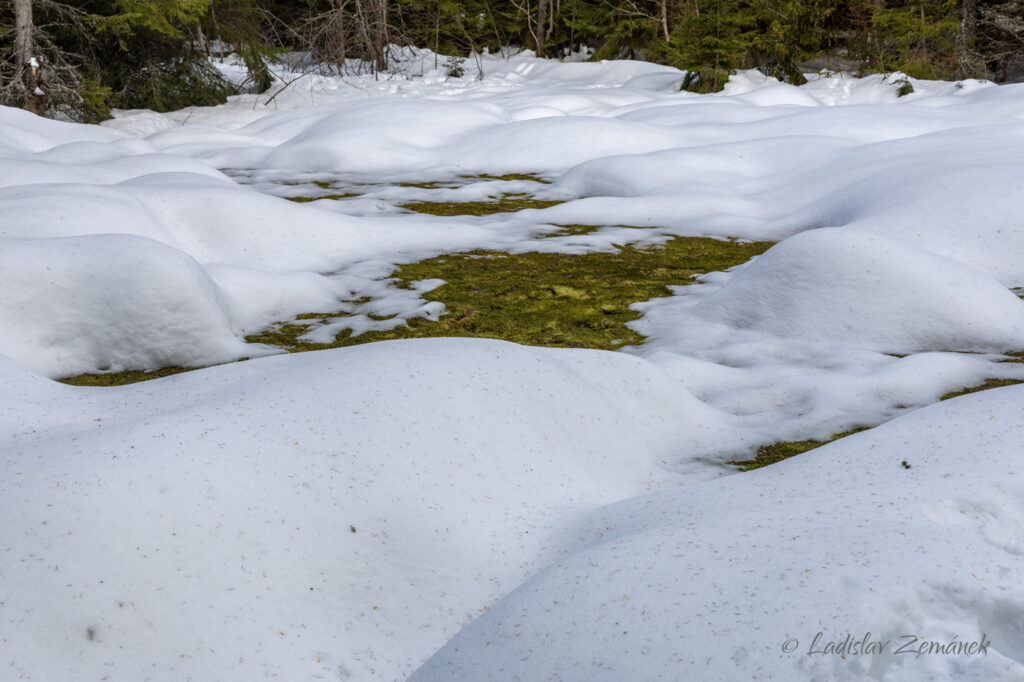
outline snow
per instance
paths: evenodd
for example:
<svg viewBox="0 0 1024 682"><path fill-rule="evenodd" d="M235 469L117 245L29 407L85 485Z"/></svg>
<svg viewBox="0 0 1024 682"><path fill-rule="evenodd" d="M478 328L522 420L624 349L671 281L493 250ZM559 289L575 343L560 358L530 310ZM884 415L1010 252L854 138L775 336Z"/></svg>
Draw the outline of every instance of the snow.
<svg viewBox="0 0 1024 682"><path fill-rule="evenodd" d="M232 360L250 351L248 346L237 338L232 318L219 289L204 270L186 254L151 239L126 235L96 235L55 239L24 238L0 252L0 268L7 282L0 305L5 332L0 338L0 353L19 359L25 366L67 376L96 370L113 371L143 367L206 365Z"/></svg>
<svg viewBox="0 0 1024 682"><path fill-rule="evenodd" d="M438 339L374 344L313 354L267 358L115 389L78 389L52 384L15 366L4 366L3 431L8 434L0 478L2 516L4 676L70 680L90 678L98 669L124 679L259 678L272 675L300 679L347 674L353 679L395 679L409 673L471 618L523 579L553 548L558 521L677 479L664 465L682 466L681 443L691 452L711 450L724 421L654 366L623 354L532 349L496 341Z"/></svg>
<svg viewBox="0 0 1024 682"><path fill-rule="evenodd" d="M605 508L574 528L575 536L559 558L462 631L410 679L414 680L667 679L734 680L738 679L833 680L1019 679L1024 673L1021 643L1024 591L1018 579L1024 529L1024 488L1020 479L1019 444L1024 436L1024 389L1012 387L942 403L788 461L750 473L631 499ZM986 655L921 654L908 635L927 641L991 641ZM877 642L891 642L883 654L824 654L826 642L863 641L868 633ZM793 638L797 644L791 652L782 647Z"/></svg>
<svg viewBox="0 0 1024 682"><path fill-rule="evenodd" d="M824 228L799 234L784 241L749 263L691 309L692 314L702 319L739 328L765 331L778 336L830 341L858 348L904 353L933 350L1004 351L1024 347L1024 301L980 271L878 235L841 228Z"/></svg>
<svg viewBox="0 0 1024 682"><path fill-rule="evenodd" d="M1024 366L1003 355L1024 348L1024 244L1024 88L922 81L898 98L900 76L814 75L800 88L749 71L734 75L722 94L680 93L681 71L641 62L554 62L523 54L467 58L464 77L449 78L437 54L405 50L387 74L289 74L265 95L240 95L222 106L173 112L125 111L102 126L71 125L0 107L0 611L0 677L50 679L405 679L424 679L782 679L1008 679L1021 676L1021 488L1015 481L1024 391L1012 387L935 404L944 394L994 378L1024 379ZM312 342L442 315L444 306L423 299L438 279L399 288L391 277L396 265L469 249L574 254L663 242L675 235L777 241L759 258L634 305L645 344L618 353L521 347L497 341L417 340L290 356L243 337L305 312L347 312L305 335ZM820 656L806 651L818 631L828 638L990 638L989 656ZM564 203L510 214L447 217L411 214L401 204L417 201L478 201L508 193ZM889 423L763 470L736 475L722 466L774 441L816 438ZM128 387L87 390L49 380L85 372L219 365ZM587 234L552 236L565 223L599 226ZM284 198L354 194L300 205ZM245 75L230 61L217 66L236 81Z"/></svg>

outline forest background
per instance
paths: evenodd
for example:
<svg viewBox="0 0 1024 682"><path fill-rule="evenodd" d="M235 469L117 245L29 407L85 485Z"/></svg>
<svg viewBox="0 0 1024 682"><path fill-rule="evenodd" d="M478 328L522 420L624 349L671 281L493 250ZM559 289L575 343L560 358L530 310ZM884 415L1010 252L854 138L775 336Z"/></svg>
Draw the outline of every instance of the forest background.
<svg viewBox="0 0 1024 682"><path fill-rule="evenodd" d="M239 90L210 66L210 58L233 54L246 63L250 76L242 89L259 93L272 86L274 65L282 58L303 55L306 69L387 72L392 45L424 47L446 55L494 54L516 46L535 50L538 56L558 57L585 48L591 59L641 59L686 69L682 88L699 92L719 91L734 70L753 68L793 84L803 83L806 71L899 72L916 78L1017 80L1024 72L1024 0L79 0L4 0L0 11L0 104L23 107L39 114L91 123L110 117L111 108L147 108L160 111L220 103ZM455 57L442 64L452 77L462 75L462 57Z"/></svg>

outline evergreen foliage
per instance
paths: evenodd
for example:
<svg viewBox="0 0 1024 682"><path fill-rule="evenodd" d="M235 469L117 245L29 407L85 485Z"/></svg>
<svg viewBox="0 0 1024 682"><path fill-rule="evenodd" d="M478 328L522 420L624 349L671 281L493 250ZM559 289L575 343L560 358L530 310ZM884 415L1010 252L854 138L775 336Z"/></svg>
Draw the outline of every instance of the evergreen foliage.
<svg viewBox="0 0 1024 682"><path fill-rule="evenodd" d="M732 71L749 66L749 55L755 38L756 14L751 3L740 0L694 0L693 11L689 21L681 22L672 33L665 49L668 63L689 70L683 88L701 92L721 90Z"/></svg>
<svg viewBox="0 0 1024 682"><path fill-rule="evenodd" d="M917 78L937 78L950 77L956 66L954 48L958 24L955 13L956 5L952 0L913 0L909 2L893 3L875 11L876 40L869 57L872 69L885 72L900 71Z"/></svg>
<svg viewBox="0 0 1024 682"><path fill-rule="evenodd" d="M550 56L587 46L595 59L647 59L685 69L685 88L701 92L720 90L733 70L752 67L792 84L802 83L810 64L833 64L862 72L898 72L917 78L991 77L1002 81L1024 70L1024 0L67 0L32 0L34 50L47 64L49 114L89 121L103 119L111 107L142 107L163 110L222 101L235 90L209 66L209 59L231 51L246 64L251 75L246 91L265 91L273 82L272 65L282 52L301 52L340 71L352 68L386 69L391 44L415 45L458 57L486 49L494 53L510 45L530 47ZM10 2L0 4L0 103L17 105L24 91L15 54L15 23ZM452 75L459 70L438 63Z"/></svg>

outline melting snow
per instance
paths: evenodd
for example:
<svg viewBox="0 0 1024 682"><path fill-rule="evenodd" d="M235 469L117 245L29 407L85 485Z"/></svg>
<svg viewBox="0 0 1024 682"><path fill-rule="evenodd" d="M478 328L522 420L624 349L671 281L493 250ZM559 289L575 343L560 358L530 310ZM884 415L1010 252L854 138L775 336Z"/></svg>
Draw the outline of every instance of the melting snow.
<svg viewBox="0 0 1024 682"><path fill-rule="evenodd" d="M987 377L1024 378L1002 353L1024 350L1024 303L1009 289L1024 286L1024 88L914 81L914 94L898 99L892 78L817 77L798 89L752 72L736 74L722 94L679 93L680 71L639 62L559 63L524 57L467 61L465 78L448 79L429 53L408 53L391 78L304 76L275 96L239 95L224 106L163 114L129 110L101 127L66 124L0 108L0 425L0 665L4 676L49 679L402 679L420 667L415 679L864 679L1009 679L1024 676L1020 579L1024 493L1018 479L1024 390L1011 387L917 409ZM303 312L348 309L367 297L399 318L441 313L419 296L433 285L399 291L387 279L395 265L468 248L575 253L674 235L771 240L779 244L752 262L636 306L647 344L621 353L526 348L495 341L417 340L274 358L244 335ZM812 644L818 632L826 639L990 640L986 656L816 655ZM897 417L892 423L763 470L731 476L718 465L772 441L820 437ZM403 202L479 200L504 190L564 204L512 214L447 218L402 213ZM215 364L243 357L253 360L117 389L71 388L46 379L87 371ZM353 189L354 197L297 204L281 198L322 186ZM543 237L557 224L632 225L564 238ZM554 184L484 177L531 173Z"/></svg>

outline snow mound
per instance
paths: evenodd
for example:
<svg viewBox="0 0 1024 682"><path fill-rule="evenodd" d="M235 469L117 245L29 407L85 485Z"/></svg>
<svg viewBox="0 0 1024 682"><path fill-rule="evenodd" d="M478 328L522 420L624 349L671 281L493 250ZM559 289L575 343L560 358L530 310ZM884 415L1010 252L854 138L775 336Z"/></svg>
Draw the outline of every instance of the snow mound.
<svg viewBox="0 0 1024 682"><path fill-rule="evenodd" d="M862 348L898 352L935 350L1000 351L1024 348L1024 302L986 274L961 264L885 237L850 229L826 228L801 233L780 243L739 271L724 286L693 307L692 313L710 321L742 328L754 328L780 336L844 343Z"/></svg>
<svg viewBox="0 0 1024 682"><path fill-rule="evenodd" d="M560 86L563 91L568 87L593 87L596 82L608 87L615 85L661 92L667 91L676 92L685 74L674 68L637 60L625 60L590 62L560 62L548 59L530 58L515 58L508 60L493 58L485 61L485 75L495 77L501 77L511 80L538 82L548 85Z"/></svg>
<svg viewBox="0 0 1024 682"><path fill-rule="evenodd" d="M327 107L326 115L299 133L294 134L295 123L290 121L287 126L290 137L274 148L261 163L266 166L284 168L304 167L317 170L370 172L391 170L412 165L426 167L445 164L445 156L431 153L431 149L444 146L482 128L489 129L509 122L508 116L498 107L492 104L466 102L458 103L426 101L406 102L400 107L395 107L393 102L385 100L347 107L337 112ZM262 135L274 134L274 128L265 129L257 123Z"/></svg>
<svg viewBox="0 0 1024 682"><path fill-rule="evenodd" d="M123 135L116 131L97 126L91 126L62 122L38 116L22 109L0 106L0 117L3 121L0 131L0 150L6 155L14 151L34 153L52 149L61 145L83 141L115 143L123 139Z"/></svg>
<svg viewBox="0 0 1024 682"><path fill-rule="evenodd" d="M1019 633L1024 617L1024 586L1016 577L1024 568L1024 484L1021 480L1019 444L1024 437L1024 387L1011 387L941 403L769 468L671 492L643 496L603 509L576 528L564 557L513 592L461 632L415 674L409 682L452 680L553 680L572 681L773 679L778 680L1007 680L1024 678L1024 651ZM921 643L987 643L987 653L918 653Z"/></svg>
<svg viewBox="0 0 1024 682"><path fill-rule="evenodd" d="M248 346L235 337L232 321L217 286L195 261L182 252L149 239L126 235L95 235L86 237L55 239L5 239L0 254L0 316L4 321L4 334L0 336L0 352L48 376L57 377L98 370L151 369L169 366L194 366L231 360L260 347Z"/></svg>
<svg viewBox="0 0 1024 682"><path fill-rule="evenodd" d="M0 382L13 381L19 391L0 393L0 416L18 431L0 446L0 544L4 551L0 620L4 636L4 675L75 681L109 674L112 660L119 678L232 679L402 679L466 623L547 561L563 520L679 479L665 468L716 446L729 423L648 362L619 353L534 349L491 340L434 339L380 343L344 349L257 359L120 388L86 389L52 385L0 360Z"/></svg>
<svg viewBox="0 0 1024 682"><path fill-rule="evenodd" d="M1016 479L1024 397L1019 390L953 402L759 473L729 477L712 464L748 456L758 444L825 436L882 422L989 378L1024 379L1024 366L997 354L932 351L1022 349L1021 304L1003 287L1024 285L1024 86L914 82L915 93L899 99L892 78L821 77L798 89L750 72L735 75L725 92L703 97L676 90L683 72L633 61L562 65L531 57L469 60L465 77L448 79L431 53L402 51L403 74L281 74L291 86L177 113L125 112L105 128L59 124L0 107L0 434L0 654L6 676L51 679L401 679L472 619L546 565L552 567L472 626L421 673L427 680L464 669L469 679L733 679L754 676L779 679L1019 679L1024 488ZM751 264L634 306L645 345L619 353L529 349L491 341L427 340L256 360L119 389L79 389L39 377L108 368L207 363L260 352L237 337L308 311L349 313L304 335L315 342L442 310L420 296L440 279L401 288L391 278L395 265L471 249L576 253L688 235L780 241L802 232ZM805 653L816 631L833 640L870 631L879 638L992 639L991 656L980 658L821 658ZM566 201L551 208L482 216L411 215L408 203L494 200L507 194ZM551 237L554 225L597 226L597 231ZM513 172L541 176L555 184L500 177ZM781 651L784 638L799 639L801 653Z"/></svg>

